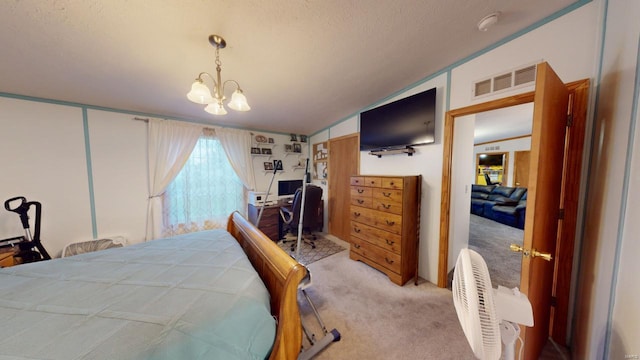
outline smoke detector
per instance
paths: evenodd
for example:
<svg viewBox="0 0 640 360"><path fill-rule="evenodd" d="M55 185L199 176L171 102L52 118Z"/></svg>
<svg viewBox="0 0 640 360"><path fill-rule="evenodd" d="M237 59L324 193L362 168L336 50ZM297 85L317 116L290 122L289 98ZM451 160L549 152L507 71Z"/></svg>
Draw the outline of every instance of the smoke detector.
<svg viewBox="0 0 640 360"><path fill-rule="evenodd" d="M480 31L487 31L489 27L493 25L498 22L499 17L501 13L499 12L494 12L484 17L478 22L477 26Z"/></svg>

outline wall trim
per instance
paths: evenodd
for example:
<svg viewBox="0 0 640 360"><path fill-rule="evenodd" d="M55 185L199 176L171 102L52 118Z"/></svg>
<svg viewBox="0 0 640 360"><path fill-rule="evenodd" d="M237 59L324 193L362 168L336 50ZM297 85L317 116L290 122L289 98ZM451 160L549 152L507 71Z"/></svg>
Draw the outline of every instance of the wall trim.
<svg viewBox="0 0 640 360"><path fill-rule="evenodd" d="M87 173L88 185L90 208L91 215L92 233L94 239L96 239L98 235L97 228L97 223L95 201L92 167L90 142L90 138L88 118L88 112L86 107L82 107L82 111L84 138Z"/></svg>

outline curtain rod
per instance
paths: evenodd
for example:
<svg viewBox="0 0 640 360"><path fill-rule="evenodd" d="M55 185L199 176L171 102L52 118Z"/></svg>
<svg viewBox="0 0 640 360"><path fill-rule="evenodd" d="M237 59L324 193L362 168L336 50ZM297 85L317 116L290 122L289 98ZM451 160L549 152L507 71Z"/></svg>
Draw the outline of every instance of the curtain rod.
<svg viewBox="0 0 640 360"><path fill-rule="evenodd" d="M149 121L149 118L145 118L135 117L132 119L138 121L142 121L146 123L150 122ZM205 129L209 131L214 131L215 133L215 128L206 126L203 126L203 129Z"/></svg>

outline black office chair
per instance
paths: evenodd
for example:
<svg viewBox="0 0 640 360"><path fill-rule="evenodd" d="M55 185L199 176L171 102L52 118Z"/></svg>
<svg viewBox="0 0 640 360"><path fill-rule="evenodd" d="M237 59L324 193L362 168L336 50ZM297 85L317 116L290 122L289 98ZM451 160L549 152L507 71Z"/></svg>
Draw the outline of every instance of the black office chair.
<svg viewBox="0 0 640 360"><path fill-rule="evenodd" d="M315 248L316 235L313 233L321 222L319 220L322 195L322 188L311 184L307 184L305 195L303 222L303 240L308 244ZM291 207L281 207L280 212L284 225L285 234L288 231L297 235L300 218L300 213L302 201L302 188L298 188L295 192L293 202ZM297 239L295 240L286 240L283 242L294 242L291 246L292 251L296 248ZM304 236L306 230L307 235L310 239Z"/></svg>
<svg viewBox="0 0 640 360"><path fill-rule="evenodd" d="M489 175L486 172L484 175L486 183L486 185L494 185L494 184L491 180Z"/></svg>

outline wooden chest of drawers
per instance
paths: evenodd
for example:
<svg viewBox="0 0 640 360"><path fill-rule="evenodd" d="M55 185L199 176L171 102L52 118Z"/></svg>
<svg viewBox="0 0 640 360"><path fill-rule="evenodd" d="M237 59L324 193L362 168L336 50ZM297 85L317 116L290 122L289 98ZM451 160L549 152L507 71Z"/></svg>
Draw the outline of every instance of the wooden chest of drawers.
<svg viewBox="0 0 640 360"><path fill-rule="evenodd" d="M417 276L418 247L420 211L420 196L421 176L352 176L350 181L351 203L350 207L351 227L350 241L351 245L350 254L351 259L361 261L385 273L391 281L399 285L403 285L410 279Z"/></svg>

